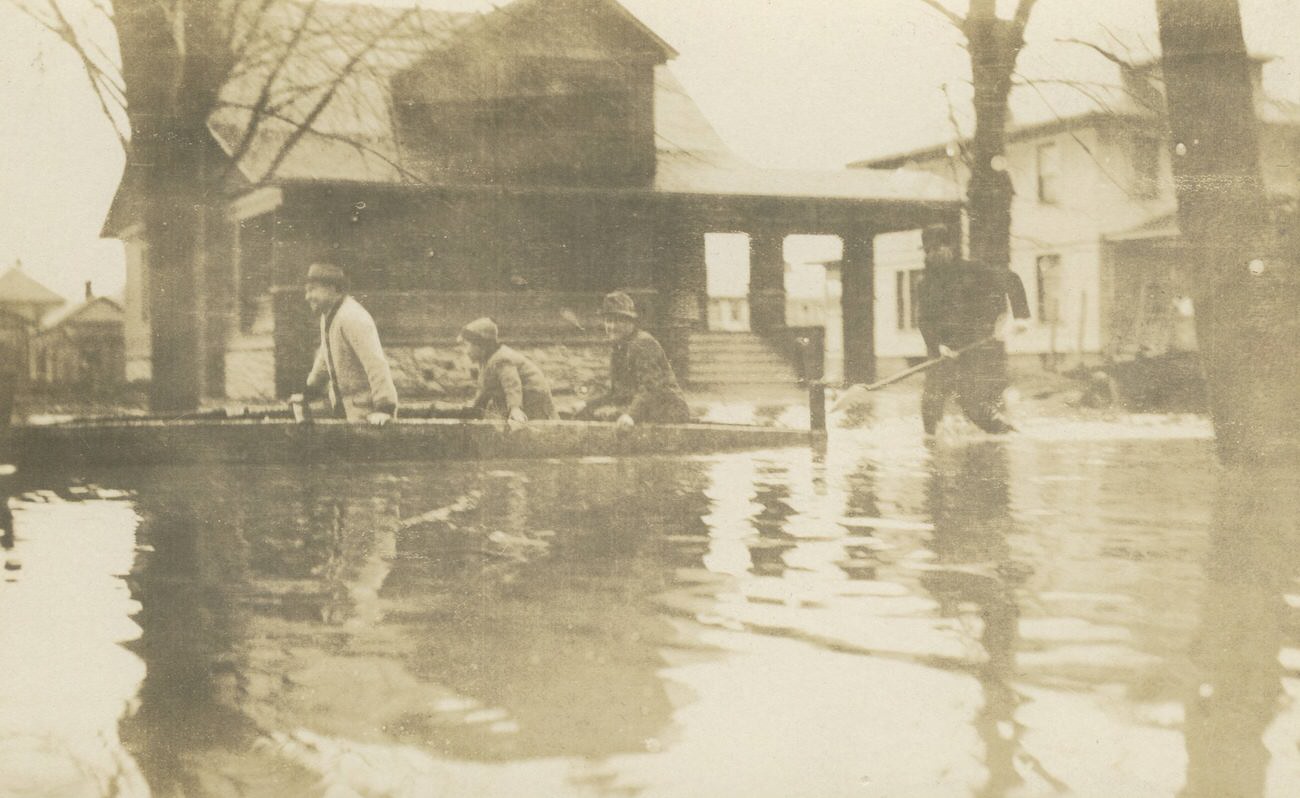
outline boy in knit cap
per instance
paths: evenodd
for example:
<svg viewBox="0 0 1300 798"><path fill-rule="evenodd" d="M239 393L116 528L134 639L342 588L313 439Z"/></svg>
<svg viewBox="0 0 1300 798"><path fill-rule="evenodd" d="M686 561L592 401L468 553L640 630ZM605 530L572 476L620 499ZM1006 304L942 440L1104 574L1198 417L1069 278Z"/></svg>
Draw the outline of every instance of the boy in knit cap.
<svg viewBox="0 0 1300 798"><path fill-rule="evenodd" d="M480 318L469 323L461 330L459 341L466 355L480 367L479 390L471 405L489 416L506 418L509 428L514 429L524 426L531 419L551 420L558 418L547 379L534 363L518 351L499 343L497 325L489 318Z"/></svg>
<svg viewBox="0 0 1300 798"><path fill-rule="evenodd" d="M623 427L641 423L685 423L689 421L689 410L672 368L660 344L648 333L638 327L638 317L633 299L624 292L614 292L605 296L602 307L606 336L615 344L611 356L610 389L607 393L592 399L578 412L578 417L601 420L615 420Z"/></svg>

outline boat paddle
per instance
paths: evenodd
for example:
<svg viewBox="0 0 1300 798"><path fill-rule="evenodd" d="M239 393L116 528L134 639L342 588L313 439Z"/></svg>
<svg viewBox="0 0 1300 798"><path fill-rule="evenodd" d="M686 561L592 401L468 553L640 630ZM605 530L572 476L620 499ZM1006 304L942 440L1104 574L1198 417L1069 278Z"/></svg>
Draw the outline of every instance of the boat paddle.
<svg viewBox="0 0 1300 798"><path fill-rule="evenodd" d="M868 384L854 384L838 397L831 409L832 414L843 410L846 406L859 403L865 399L865 394L885 387L927 370L947 360L955 359L970 350L996 340L998 336L990 336L955 350L951 356L931 359L906 369L881 380Z"/></svg>

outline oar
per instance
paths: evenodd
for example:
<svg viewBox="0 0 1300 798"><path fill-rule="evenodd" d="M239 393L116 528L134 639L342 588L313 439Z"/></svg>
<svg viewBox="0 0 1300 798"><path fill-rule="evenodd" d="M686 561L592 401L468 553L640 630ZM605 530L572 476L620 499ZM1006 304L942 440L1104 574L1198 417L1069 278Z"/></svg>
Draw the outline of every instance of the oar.
<svg viewBox="0 0 1300 798"><path fill-rule="evenodd" d="M951 358L945 357L940 357L926 361L871 384L855 384L849 387L836 401L831 409L832 413L842 410L844 406L862 401L864 394L877 390L929 369ZM954 351L953 357L957 357L970 350L995 340L997 336L990 336Z"/></svg>

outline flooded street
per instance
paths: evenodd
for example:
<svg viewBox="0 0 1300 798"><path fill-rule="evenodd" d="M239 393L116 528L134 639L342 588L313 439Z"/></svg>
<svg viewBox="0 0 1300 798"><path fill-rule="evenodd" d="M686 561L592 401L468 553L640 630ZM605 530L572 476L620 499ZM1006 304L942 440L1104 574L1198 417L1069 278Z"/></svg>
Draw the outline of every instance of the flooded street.
<svg viewBox="0 0 1300 798"><path fill-rule="evenodd" d="M954 433L924 443L913 419L833 433L828 447L667 459L484 462L325 468L168 469L3 476L14 520L0 597L0 794L7 796L1287 796L1300 784L1300 543L1297 474L1234 474L1218 468L1203 420L1134 417L1119 421L1028 424L1023 435L989 440Z"/></svg>

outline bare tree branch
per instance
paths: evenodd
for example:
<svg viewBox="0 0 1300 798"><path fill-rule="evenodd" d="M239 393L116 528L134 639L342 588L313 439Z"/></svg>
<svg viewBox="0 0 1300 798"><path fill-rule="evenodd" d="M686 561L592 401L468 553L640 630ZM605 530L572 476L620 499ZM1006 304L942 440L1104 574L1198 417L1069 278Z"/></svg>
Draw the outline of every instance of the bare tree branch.
<svg viewBox="0 0 1300 798"><path fill-rule="evenodd" d="M285 66L293 56L315 12L319 0L310 0L300 24L296 26L283 52L264 81L258 97L253 105L249 122L239 142L230 157L229 168L235 168L245 155L253 142L260 127L263 112L268 106L273 88ZM264 0L262 8L264 14L269 0Z"/></svg>
<svg viewBox="0 0 1300 798"><path fill-rule="evenodd" d="M20 0L12 0L11 4L23 14L63 41L76 55L83 66L83 70L103 114L111 126L124 150L128 143L128 138L111 106L116 106L119 111L125 112L125 98L123 90L105 70L104 66L92 58L56 0L50 0L46 5L53 18L44 16L29 4Z"/></svg>
<svg viewBox="0 0 1300 798"><path fill-rule="evenodd" d="M944 17L949 23L961 30L964 26L965 20L957 14L944 6L936 0L920 0L918 1L929 7L937 13Z"/></svg>
<svg viewBox="0 0 1300 798"><path fill-rule="evenodd" d="M341 86L363 61L387 35L404 22L416 10L408 8L397 16L370 39L366 46L356 52L337 74L334 82L316 103L282 147L266 171L263 180L272 177L293 148L301 139L332 100Z"/></svg>
<svg viewBox="0 0 1300 798"><path fill-rule="evenodd" d="M1126 69L1130 69L1134 68L1134 64L1115 53L1095 43L1075 38L1057 38L1056 42L1064 44L1072 44L1082 46L1092 50L1101 55L1109 61Z"/></svg>
<svg viewBox="0 0 1300 798"><path fill-rule="evenodd" d="M1038 0L1020 0L1013 17L1013 21L1017 28L1022 34L1027 26L1034 7Z"/></svg>

